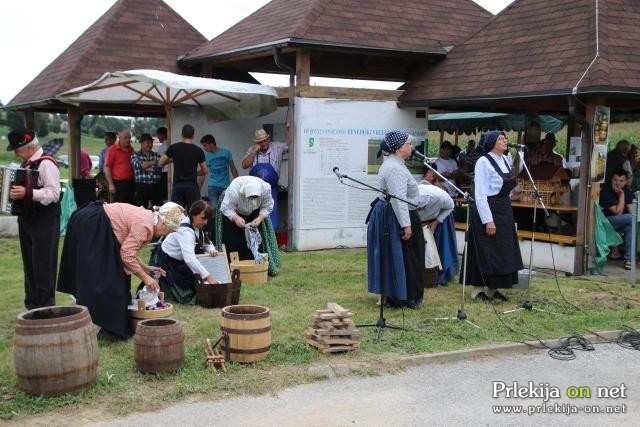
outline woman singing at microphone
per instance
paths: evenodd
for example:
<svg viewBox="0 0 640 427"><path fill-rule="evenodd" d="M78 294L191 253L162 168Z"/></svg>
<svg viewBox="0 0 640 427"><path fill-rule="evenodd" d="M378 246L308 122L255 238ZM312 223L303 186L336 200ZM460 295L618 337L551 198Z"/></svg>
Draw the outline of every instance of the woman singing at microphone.
<svg viewBox="0 0 640 427"><path fill-rule="evenodd" d="M411 138L406 132L394 131L385 135L378 154L385 152L389 154L385 159L378 173L379 187L395 198L388 200L377 198L373 203L368 219L367 239L368 265L368 291L380 294L386 298L380 302L393 307L400 305L415 309L423 302L424 278L425 242L419 216L416 210L419 199L419 192L417 182L405 165L405 161L412 154Z"/></svg>
<svg viewBox="0 0 640 427"><path fill-rule="evenodd" d="M510 195L511 191L516 185L515 173L504 155L507 148L506 137L499 131L491 131L485 135L478 147L485 154L477 160L474 170L474 191L475 205L471 206L471 220L468 249L466 284L474 285L472 296L474 300L482 300L495 299L504 301L508 299L496 289L509 288L518 283L518 270L523 268L520 250L516 233ZM460 280L465 276L461 273Z"/></svg>

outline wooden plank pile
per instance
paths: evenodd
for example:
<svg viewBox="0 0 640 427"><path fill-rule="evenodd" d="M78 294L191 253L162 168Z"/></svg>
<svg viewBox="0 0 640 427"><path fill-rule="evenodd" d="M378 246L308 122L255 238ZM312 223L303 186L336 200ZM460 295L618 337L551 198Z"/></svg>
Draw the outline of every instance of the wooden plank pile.
<svg viewBox="0 0 640 427"><path fill-rule="evenodd" d="M360 340L359 333L351 317L354 314L336 303L327 303L327 309L316 310L315 312L313 325L306 331L305 336L307 344L316 348L323 354L355 350L360 347Z"/></svg>

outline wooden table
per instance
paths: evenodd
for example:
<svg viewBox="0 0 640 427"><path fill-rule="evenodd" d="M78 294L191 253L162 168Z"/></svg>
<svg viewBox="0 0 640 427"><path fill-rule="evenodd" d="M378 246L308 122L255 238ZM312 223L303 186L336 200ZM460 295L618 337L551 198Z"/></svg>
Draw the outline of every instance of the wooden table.
<svg viewBox="0 0 640 427"><path fill-rule="evenodd" d="M545 204L547 210L556 212L557 213L577 213L578 211L577 206L567 205ZM512 200L511 203L512 207L530 208L533 209L535 203L531 201L524 201ZM541 209L542 207L540 203L537 203L536 205L538 209Z"/></svg>

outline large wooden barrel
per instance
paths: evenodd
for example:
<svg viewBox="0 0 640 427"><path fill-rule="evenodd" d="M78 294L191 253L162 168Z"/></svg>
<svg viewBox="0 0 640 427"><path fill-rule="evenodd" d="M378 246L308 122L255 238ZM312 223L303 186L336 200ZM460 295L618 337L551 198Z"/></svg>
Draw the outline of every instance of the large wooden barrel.
<svg viewBox="0 0 640 427"><path fill-rule="evenodd" d="M234 269L232 275L232 279L231 283L226 283L210 284L199 281L196 285L196 301L198 305L207 308L221 308L227 306L238 304L240 298L241 288L240 272L239 269Z"/></svg>
<svg viewBox="0 0 640 427"><path fill-rule="evenodd" d="M271 329L270 312L267 307L255 305L235 305L222 308L221 329L222 333L227 335L228 339L223 341L222 349L227 358L232 361L245 363L258 361L266 358L271 344Z"/></svg>
<svg viewBox="0 0 640 427"><path fill-rule="evenodd" d="M89 310L83 306L52 306L31 310L21 314L17 318L14 335L14 361L19 389L30 394L50 396L79 392L96 384L96 378L99 355L96 333L93 328Z"/></svg>
<svg viewBox="0 0 640 427"><path fill-rule="evenodd" d="M180 322L174 319L164 318L144 320L138 323L136 332L134 337L135 357L136 364L139 371L145 373L170 373L176 371L181 365L184 358L184 336Z"/></svg>

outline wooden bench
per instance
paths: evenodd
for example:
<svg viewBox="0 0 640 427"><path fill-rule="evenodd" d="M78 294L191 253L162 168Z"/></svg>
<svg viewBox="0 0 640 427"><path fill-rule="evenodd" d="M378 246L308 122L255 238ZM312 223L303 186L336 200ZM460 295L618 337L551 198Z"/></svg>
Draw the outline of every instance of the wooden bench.
<svg viewBox="0 0 640 427"><path fill-rule="evenodd" d="M535 241L541 241L550 242L558 244L562 246L575 246L576 242L576 236L570 236L550 233L539 232L535 232ZM526 230L518 230L517 232L518 238L522 240L525 239L531 240L533 236L533 232ZM466 224L457 222L455 225L456 230L466 231Z"/></svg>

